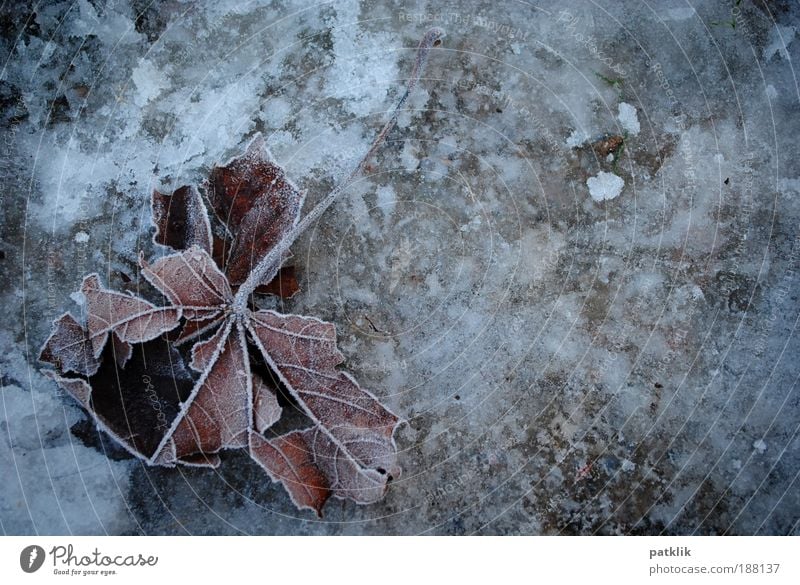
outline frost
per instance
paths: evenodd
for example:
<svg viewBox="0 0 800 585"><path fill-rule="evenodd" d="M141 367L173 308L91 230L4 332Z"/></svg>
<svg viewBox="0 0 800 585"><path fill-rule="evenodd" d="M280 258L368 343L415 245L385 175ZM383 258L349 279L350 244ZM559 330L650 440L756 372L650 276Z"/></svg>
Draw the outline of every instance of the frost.
<svg viewBox="0 0 800 585"><path fill-rule="evenodd" d="M336 58L331 68L327 91L344 101L345 106L354 114L360 117L367 116L380 110L384 104L385 92L375 92L375 87L383 85L397 77L397 69L394 59L386 59L381 51L366 51L365 47L385 46L389 44L389 38L385 33L372 35L354 33L353 27L333 27L332 34ZM336 8L339 18L355 21L361 16L358 6L345 3L337 3Z"/></svg>
<svg viewBox="0 0 800 585"><path fill-rule="evenodd" d="M413 171L419 166L419 160L417 151L413 144L410 141L405 143L401 155L401 162L404 169L408 171Z"/></svg>
<svg viewBox="0 0 800 585"><path fill-rule="evenodd" d="M580 146L586 142L589 138L588 134L582 130L574 129L570 135L567 139L565 143L568 148L576 148Z"/></svg>
<svg viewBox="0 0 800 585"><path fill-rule="evenodd" d="M617 118L623 129L632 135L638 134L640 130L640 125L638 119L636 108L629 104L623 102L618 105L618 114Z"/></svg>
<svg viewBox="0 0 800 585"><path fill-rule="evenodd" d="M166 87L166 80L164 74L158 70L156 66L149 60L142 60L139 64L133 71L131 77L138 91L134 99L134 103L139 106L143 106L153 99L157 97L162 90Z"/></svg>
<svg viewBox="0 0 800 585"><path fill-rule="evenodd" d="M376 192L377 205L381 210L385 223L389 223L396 206L396 196L394 191L390 185L380 187Z"/></svg>
<svg viewBox="0 0 800 585"><path fill-rule="evenodd" d="M763 439L759 439L753 442L753 448L761 454L763 454L767 449L767 445Z"/></svg>
<svg viewBox="0 0 800 585"><path fill-rule="evenodd" d="M624 186L623 179L612 173L601 171L597 176L587 179L587 185L589 189L590 195L593 200L598 202L607 200L611 200L619 196Z"/></svg>
<svg viewBox="0 0 800 585"><path fill-rule="evenodd" d="M788 61L791 59L787 48L794 40L796 32L796 27L792 26L776 25L770 32L769 42L763 52L763 57L765 62L769 62L776 53L784 60Z"/></svg>
<svg viewBox="0 0 800 585"><path fill-rule="evenodd" d="M394 434L401 420L339 367L346 358L338 349L334 325L315 318L260 310L253 306L252 297L262 287L281 279L282 265L290 256L289 247L361 174L394 125L407 94L416 86L431 48L439 44L444 32L432 27L421 40L405 93L367 151L348 176L300 221L305 193L298 190L271 157L260 134L253 139L244 154L212 169L204 188L220 229L214 234L206 205L194 185L183 186L168 194L153 190L151 202L154 242L174 251L149 265L140 253L141 275L168 299L169 306L157 306L137 296L104 288L96 272L84 278L81 290L85 303L85 317L80 322L67 312L55 321L38 359L54 367L48 374L90 413L97 425L131 454L154 466L218 467L222 449L246 448L272 479L282 483L297 506L314 510L319 515L331 495L364 504L382 499L391 480L400 475ZM278 379L312 423L308 428L268 438L262 435L279 418ZM268 370L266 377L252 367L256 349ZM196 340L188 354L183 343ZM171 333L183 322L178 336Z"/></svg>

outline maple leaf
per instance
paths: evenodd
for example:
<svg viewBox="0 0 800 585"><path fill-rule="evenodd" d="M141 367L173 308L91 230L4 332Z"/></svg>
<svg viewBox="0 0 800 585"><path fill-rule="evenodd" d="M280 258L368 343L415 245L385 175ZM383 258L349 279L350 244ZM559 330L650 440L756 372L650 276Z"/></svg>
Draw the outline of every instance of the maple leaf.
<svg viewBox="0 0 800 585"><path fill-rule="evenodd" d="M84 278L81 288L84 312L82 322L68 313L55 320L53 330L40 352L40 360L55 367L48 374L89 412L99 426L136 457L151 465L219 466L222 450L245 448L274 481L281 482L298 508L309 508L319 515L330 496L365 504L382 499L389 483L400 474L393 436L401 420L339 367L345 358L337 348L335 326L315 318L255 309L250 298L257 293L278 294L287 299L299 290L294 269L285 265L293 242L362 171L395 123L401 107L419 78L430 49L439 44L444 31L431 28L420 43L411 79L393 114L355 169L300 221L304 197L272 158L258 135L240 156L214 168L203 187L214 214L214 222L197 187L183 186L169 194L152 192L153 241L171 252L150 264L140 257L141 274L168 302L161 307L145 299L104 288L97 273ZM310 427L278 435L270 430L283 413L277 397L279 384L310 420Z"/></svg>

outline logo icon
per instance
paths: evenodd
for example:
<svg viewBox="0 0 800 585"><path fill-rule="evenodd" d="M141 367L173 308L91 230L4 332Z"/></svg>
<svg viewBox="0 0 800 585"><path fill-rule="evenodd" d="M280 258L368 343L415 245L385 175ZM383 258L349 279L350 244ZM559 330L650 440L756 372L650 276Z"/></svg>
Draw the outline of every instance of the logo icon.
<svg viewBox="0 0 800 585"><path fill-rule="evenodd" d="M27 573L33 573L40 569L45 560L45 552L43 548L37 545L30 545L23 549L20 555L20 565L23 571Z"/></svg>

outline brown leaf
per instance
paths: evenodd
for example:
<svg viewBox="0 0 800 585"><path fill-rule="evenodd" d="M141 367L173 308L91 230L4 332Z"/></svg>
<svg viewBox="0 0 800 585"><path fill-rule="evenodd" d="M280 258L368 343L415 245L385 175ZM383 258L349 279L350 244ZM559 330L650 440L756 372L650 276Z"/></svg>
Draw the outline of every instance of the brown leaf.
<svg viewBox="0 0 800 585"><path fill-rule="evenodd" d="M70 378L62 377L51 371L46 371L45 374L52 379L57 382L59 386L67 392L86 409L90 409L90 404L91 388L87 382L81 378Z"/></svg>
<svg viewBox="0 0 800 585"><path fill-rule="evenodd" d="M187 320L178 333L170 337L174 342L176 346L178 346L195 339L201 336L219 326L226 317L222 314L218 314L208 318L200 320Z"/></svg>
<svg viewBox="0 0 800 585"><path fill-rule="evenodd" d="M114 358L116 363L119 368L124 368L127 362L132 355L133 350L133 346L129 343L120 339L116 332L111 334Z"/></svg>
<svg viewBox="0 0 800 585"><path fill-rule="evenodd" d="M376 446L368 436L355 435L347 442L343 444L334 441L330 433L323 432L321 426L303 431L303 438L317 466L329 480L329 486L333 495L341 499L349 499L360 504L374 503L384 497L388 484L399 472L394 451L380 446L376 450Z"/></svg>
<svg viewBox="0 0 800 585"><path fill-rule="evenodd" d="M256 263L278 243L298 219L304 196L286 177L282 169L273 161L264 144L262 136L258 136L251 143L243 156L232 159L227 165L213 168L208 184L209 199L216 214L234 236L226 269L226 273L232 286L238 286L245 280Z"/></svg>
<svg viewBox="0 0 800 585"><path fill-rule="evenodd" d="M156 227L155 242L172 248L176 250L183 250L195 245L210 253L212 249L212 238L210 225L205 205L195 187L191 186L183 186L174 191L170 196L154 190L152 196L152 220Z"/></svg>
<svg viewBox="0 0 800 585"><path fill-rule="evenodd" d="M250 446L251 456L268 471L273 480L281 481L298 507L305 506L316 510L320 517L322 504L331 495L341 499L348 499L360 504L369 504L380 500L385 494L387 483L394 478L383 470L362 467L346 450L335 443L330 436L317 427L296 431L268 440L254 433L250 434Z"/></svg>
<svg viewBox="0 0 800 585"><path fill-rule="evenodd" d="M270 440L254 432L250 432L250 453L252 458L264 468L272 480L281 482L298 508L308 508L315 511L320 517L322 508L330 495L328 480L316 464L313 456L305 440L303 431L295 431Z"/></svg>
<svg viewBox="0 0 800 585"><path fill-rule="evenodd" d="M253 405L254 427L258 433L262 433L278 421L281 415L282 411L277 399L275 391L271 386L267 385L261 377L253 374Z"/></svg>
<svg viewBox="0 0 800 585"><path fill-rule="evenodd" d="M193 347L190 367L201 374L191 394L162 441L162 445L154 459L160 464L168 464L201 454L213 454L224 448L240 448L247 445L247 433L251 426L252 408L252 382L245 344L239 331L232 331L233 323L229 322L214 335Z"/></svg>
<svg viewBox="0 0 800 585"><path fill-rule="evenodd" d="M187 250L161 258L150 266L142 260L142 273L145 278L166 296L172 304L181 308L186 319L197 321L204 321L214 318L223 312L232 299L232 292L224 274L218 269L210 255L204 250L194 246Z"/></svg>
<svg viewBox="0 0 800 585"><path fill-rule="evenodd" d="M54 365L61 373L74 372L82 375L91 376L96 372L100 365L94 353L88 331L77 322L69 313L65 313L53 322L53 330L40 352L39 359L44 362Z"/></svg>
<svg viewBox="0 0 800 585"><path fill-rule="evenodd" d="M89 411L99 426L132 454L148 461L178 413L181 402L185 400L192 388L193 380L179 353L170 347L169 343L160 338L136 346L124 369L119 368L112 354L114 350L111 345L105 348L98 371L88 379L74 378L53 374L53 378L85 408Z"/></svg>
<svg viewBox="0 0 800 585"><path fill-rule="evenodd" d="M281 268L271 282L265 285L261 285L255 289L255 293L276 295L284 299L288 299L295 295L300 289L294 266L286 266Z"/></svg>
<svg viewBox="0 0 800 585"><path fill-rule="evenodd" d="M340 479L337 495L361 497L366 491L364 480L371 484L379 480L375 473L382 475L381 490L390 478L398 477L400 472L396 462L396 448L392 437L400 419L389 411L371 394L361 388L351 376L335 368L345 359L337 349L334 325L312 318L294 315L282 315L272 311L257 311L248 323L251 334L267 363L314 422L319 430L330 440L330 444L315 434L314 443L328 460L320 463L325 470L333 472L344 461L357 467L355 471Z"/></svg>
<svg viewBox="0 0 800 585"><path fill-rule="evenodd" d="M105 345L109 333L116 333L120 340L129 343L144 343L178 326L181 313L180 307L158 307L142 299L103 288L96 273L84 278L81 290L86 299L88 332L91 340L94 356L98 358Z"/></svg>
<svg viewBox="0 0 800 585"><path fill-rule="evenodd" d="M86 301L87 323L85 328L68 314L57 319L39 357L56 368L51 376L89 412L97 424L134 455L153 465L218 466L221 449L249 447L251 455L273 479L283 484L296 504L319 513L330 495L363 503L374 502L384 495L388 482L399 474L393 435L400 420L347 374L336 369L344 358L337 348L334 325L307 317L251 310L248 297L257 290L288 298L299 289L293 268L278 269L290 258L289 247L360 174L394 125L401 107L417 82L431 48L441 42L442 29L431 28L420 43L409 83L394 111L354 170L298 223L304 196L271 158L260 135L252 141L244 154L213 170L205 186L212 208L223 225L214 236L203 200L193 186L180 187L170 195L152 192L152 217L156 230L154 241L177 251L149 265L141 259L142 275L170 301L170 306L158 307L143 299L103 288L96 273L85 278L81 289ZM279 420L282 410L267 374L275 376L312 420L313 427L268 439L261 435ZM189 367L176 346L194 339ZM268 253L269 261L255 268ZM184 321L178 334L169 334Z"/></svg>

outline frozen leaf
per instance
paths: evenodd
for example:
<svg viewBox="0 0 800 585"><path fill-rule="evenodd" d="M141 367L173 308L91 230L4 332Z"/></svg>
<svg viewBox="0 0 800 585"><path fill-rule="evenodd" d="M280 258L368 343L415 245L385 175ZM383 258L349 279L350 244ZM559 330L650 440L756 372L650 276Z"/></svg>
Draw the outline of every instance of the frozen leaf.
<svg viewBox="0 0 800 585"><path fill-rule="evenodd" d="M350 440L342 444L334 440L330 433L323 432L321 426L303 431L303 438L318 467L329 480L329 487L333 495L342 499L349 499L362 504L368 504L378 501L384 496L388 483L400 473L395 460L394 447L387 449L383 445L376 446L370 437L354 434Z"/></svg>
<svg viewBox="0 0 800 585"><path fill-rule="evenodd" d="M199 320L187 320L182 327L179 333L172 337L177 347L189 341L194 340L215 329L225 320L224 314L218 314L207 318Z"/></svg>
<svg viewBox="0 0 800 585"><path fill-rule="evenodd" d="M152 218L157 230L153 240L157 243L178 250L183 250L195 245L210 253L212 249L212 236L209 220L205 206L195 187L191 186L183 186L176 190L170 196L154 190L152 196Z"/></svg>
<svg viewBox="0 0 800 585"><path fill-rule="evenodd" d="M335 368L345 360L336 347L335 329L333 325L314 318L292 315L282 315L273 311L257 311L251 318L249 325L252 336L267 363L301 406L318 426L315 430L323 433L330 442L314 434L314 444L335 462L325 461L325 468L332 471L346 462L356 467L346 478L342 478L341 493L357 494L364 490L360 473L368 477L370 483L380 483L382 490L388 478L400 474L395 459L396 450L393 438L399 419L389 411L371 394L360 387L351 376Z"/></svg>
<svg viewBox="0 0 800 585"><path fill-rule="evenodd" d="M146 460L154 453L160 441L177 415L180 403L188 396L193 383L191 375L184 365L181 356L165 340L157 339L136 346L124 369L120 369L111 355L112 347L108 347L104 350L98 371L88 378L76 378L54 375L55 380L87 409L101 428L114 438L133 455Z"/></svg>
<svg viewBox="0 0 800 585"><path fill-rule="evenodd" d="M112 345L115 362L120 368L124 368L131 356L133 351L133 345L120 339L120 338L116 333L112 333L111 337L112 339Z"/></svg>
<svg viewBox="0 0 800 585"><path fill-rule="evenodd" d="M243 156L233 159L226 165L214 168L209 179L208 190L213 209L221 221L227 226L233 237L226 269L231 285L236 286L244 282L252 269L264 255L276 245L297 222L304 196L285 176L284 171L272 160L260 136L251 142Z"/></svg>
<svg viewBox="0 0 800 585"><path fill-rule="evenodd" d="M109 333L116 333L120 340L129 343L142 343L155 338L165 332L177 327L181 314L180 309L175 307L158 307L142 299L103 288L96 273L84 278L81 290L86 299L87 311L87 326L93 350L94 356L98 358L106 343Z"/></svg>
<svg viewBox="0 0 800 585"><path fill-rule="evenodd" d="M227 280L208 253L197 247L192 247L185 251L164 257L149 265L142 261L143 268L142 273L145 278L165 295L174 306L182 307L184 318L193 321L201 321L212 319L223 311L232 299L232 293Z"/></svg>
<svg viewBox="0 0 800 585"><path fill-rule="evenodd" d="M66 378L57 375L51 371L46 374L56 381L61 388L65 390L86 409L90 409L90 402L91 388L87 382L81 378Z"/></svg>
<svg viewBox="0 0 800 585"><path fill-rule="evenodd" d="M224 448L240 448L247 445L247 436L251 421L252 401L250 397L252 393L251 378L245 345L241 335L232 331L232 322L228 324L207 340L196 344L193 349L190 367L201 374L191 394L165 436L155 457L160 464L167 464L200 454L213 454Z"/></svg>
<svg viewBox="0 0 800 585"><path fill-rule="evenodd" d="M250 451L252 458L265 469L273 481L281 482L298 508L308 508L315 511L320 517L322 508L330 495L327 479L315 462L306 442L303 431L295 431L268 441L256 433L250 432Z"/></svg>
<svg viewBox="0 0 800 585"><path fill-rule="evenodd" d="M279 420L282 410L279 404L274 390L268 385L264 381L260 376L253 374L253 397L254 419L254 427L258 433L262 433L269 428Z"/></svg>
<svg viewBox="0 0 800 585"><path fill-rule="evenodd" d="M254 291L261 294L269 294L279 296L283 299L288 299L295 295L300 289L294 266L287 266L280 269L275 277L270 283L258 286Z"/></svg>
<svg viewBox="0 0 800 585"><path fill-rule="evenodd" d="M54 366L63 373L72 372L84 375L93 375L99 367L99 362L94 353L88 331L79 324L69 313L65 313L53 322L54 329L46 341L40 353L39 359Z"/></svg>
<svg viewBox="0 0 800 585"><path fill-rule="evenodd" d="M85 327L67 313L55 321L53 331L42 348L40 359L56 368L49 375L90 413L97 425L134 455L151 465L217 467L221 450L246 447L271 478L282 483L298 508L309 508L319 514L330 495L364 504L382 498L390 481L399 474L393 436L400 420L346 373L337 369L344 359L336 346L335 326L314 318L254 310L251 297L255 291L289 298L299 289L293 267L281 267L291 256L289 249L294 240L326 210L363 169L396 121L400 107L417 81L430 48L438 43L443 33L433 28L421 42L409 84L394 112L356 168L299 222L304 197L269 155L260 136L253 140L243 155L213 169L206 187L211 206L227 233L213 237L205 204L194 186L182 187L171 194L152 193L154 241L176 251L149 264L141 258L142 276L168 299L170 305L159 307L142 298L103 288L96 273L85 277L81 288L87 316ZM282 386L312 421L310 429L265 438L282 413L272 379Z"/></svg>

